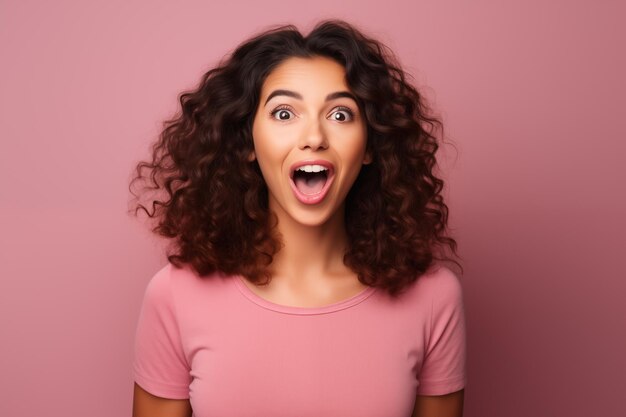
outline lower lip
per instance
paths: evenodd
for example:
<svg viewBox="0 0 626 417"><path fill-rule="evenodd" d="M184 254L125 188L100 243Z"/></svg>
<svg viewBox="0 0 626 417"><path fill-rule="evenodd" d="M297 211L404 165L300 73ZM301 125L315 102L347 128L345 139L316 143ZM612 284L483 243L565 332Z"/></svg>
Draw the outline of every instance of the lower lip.
<svg viewBox="0 0 626 417"><path fill-rule="evenodd" d="M324 199L331 185L334 180L334 173L330 174L322 189L318 193L314 194L304 194L300 192L291 178L289 182L294 193L296 197L300 202L304 204L311 205L319 203Z"/></svg>

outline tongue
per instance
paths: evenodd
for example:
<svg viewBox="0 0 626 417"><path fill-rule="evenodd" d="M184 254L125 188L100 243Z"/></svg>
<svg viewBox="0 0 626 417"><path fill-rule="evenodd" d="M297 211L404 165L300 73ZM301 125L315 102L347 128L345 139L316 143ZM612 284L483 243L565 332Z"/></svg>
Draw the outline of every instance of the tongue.
<svg viewBox="0 0 626 417"><path fill-rule="evenodd" d="M298 176L294 178L294 182L299 191L305 194L309 195L319 193L322 189L325 183L325 175L313 175L311 176L305 176L307 177Z"/></svg>

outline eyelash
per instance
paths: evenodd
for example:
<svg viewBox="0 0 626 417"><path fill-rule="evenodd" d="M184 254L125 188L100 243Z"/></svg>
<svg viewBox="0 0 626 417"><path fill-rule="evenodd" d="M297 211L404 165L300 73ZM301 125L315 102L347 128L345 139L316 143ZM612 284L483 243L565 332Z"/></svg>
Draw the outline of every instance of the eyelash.
<svg viewBox="0 0 626 417"><path fill-rule="evenodd" d="M281 105L276 108L270 112L270 117L278 121L290 121L288 120L283 120L277 119L274 117L276 113L280 111L281 110L287 110L293 113L294 113L293 108L292 110L291 106L285 105ZM338 106L333 109L336 111L342 111L346 112L349 116L351 120L343 121L338 121L341 123L345 123L354 119L354 113L350 108L343 106Z"/></svg>

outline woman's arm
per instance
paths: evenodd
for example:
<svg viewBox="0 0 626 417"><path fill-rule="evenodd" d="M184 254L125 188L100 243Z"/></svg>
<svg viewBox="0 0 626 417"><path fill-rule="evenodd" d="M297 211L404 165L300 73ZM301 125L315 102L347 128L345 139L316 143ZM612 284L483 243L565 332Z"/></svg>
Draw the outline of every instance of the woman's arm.
<svg viewBox="0 0 626 417"><path fill-rule="evenodd" d="M155 396L149 393L135 383L134 385L133 408L132 417L192 417L192 409L188 399L179 400L175 399L168 399Z"/></svg>
<svg viewBox="0 0 626 417"><path fill-rule="evenodd" d="M459 391L441 396L428 396L418 395L416 401L412 417L463 417L464 388Z"/></svg>

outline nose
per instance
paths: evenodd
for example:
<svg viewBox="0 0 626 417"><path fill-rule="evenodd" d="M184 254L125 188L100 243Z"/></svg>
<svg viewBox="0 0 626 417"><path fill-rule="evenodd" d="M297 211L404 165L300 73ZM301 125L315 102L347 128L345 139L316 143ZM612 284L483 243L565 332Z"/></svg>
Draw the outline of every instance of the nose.
<svg viewBox="0 0 626 417"><path fill-rule="evenodd" d="M318 120L312 120L307 126L305 130L302 134L298 145L300 149L304 149L308 147L312 150L325 149L328 147L328 141L322 125Z"/></svg>

